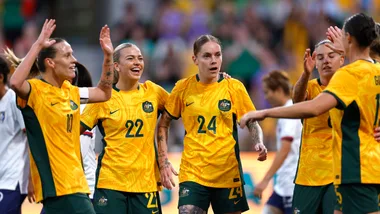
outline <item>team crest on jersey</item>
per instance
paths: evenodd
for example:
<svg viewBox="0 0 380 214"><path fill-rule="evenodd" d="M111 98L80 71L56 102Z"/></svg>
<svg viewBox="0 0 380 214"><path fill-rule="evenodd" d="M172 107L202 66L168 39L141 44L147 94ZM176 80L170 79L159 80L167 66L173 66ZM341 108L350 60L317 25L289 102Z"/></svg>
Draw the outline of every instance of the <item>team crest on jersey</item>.
<svg viewBox="0 0 380 214"><path fill-rule="evenodd" d="M0 121L3 123L5 120L5 112L3 111L1 112L0 113Z"/></svg>
<svg viewBox="0 0 380 214"><path fill-rule="evenodd" d="M142 103L142 107L144 112L149 113L153 112L154 110L153 104L151 102L147 101L146 101Z"/></svg>
<svg viewBox="0 0 380 214"><path fill-rule="evenodd" d="M74 101L70 100L70 107L73 111L74 110L78 109L78 106Z"/></svg>
<svg viewBox="0 0 380 214"><path fill-rule="evenodd" d="M229 100L225 99L221 100L219 100L218 107L221 111L229 111L231 108L231 102Z"/></svg>
<svg viewBox="0 0 380 214"><path fill-rule="evenodd" d="M186 188L182 188L184 189L181 189L179 193L179 197L184 197L189 196L190 190Z"/></svg>
<svg viewBox="0 0 380 214"><path fill-rule="evenodd" d="M300 210L298 208L294 208L294 212L292 213L296 214L300 214Z"/></svg>
<svg viewBox="0 0 380 214"><path fill-rule="evenodd" d="M98 204L98 206L106 206L107 204L108 199L107 199L103 196L99 199Z"/></svg>

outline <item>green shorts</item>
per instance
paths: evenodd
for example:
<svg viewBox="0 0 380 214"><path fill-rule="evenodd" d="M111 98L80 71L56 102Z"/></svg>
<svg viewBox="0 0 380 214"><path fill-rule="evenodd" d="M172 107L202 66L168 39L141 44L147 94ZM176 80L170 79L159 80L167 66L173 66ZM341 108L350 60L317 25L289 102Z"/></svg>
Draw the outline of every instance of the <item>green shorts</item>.
<svg viewBox="0 0 380 214"><path fill-rule="evenodd" d="M330 184L322 186L309 186L299 185L295 184L294 192L293 196L292 209L295 213L299 212L300 213L315 214L319 213L328 214L333 214L334 210L335 201L336 197L333 184Z"/></svg>
<svg viewBox="0 0 380 214"><path fill-rule="evenodd" d="M380 203L379 204L380 196L380 184L341 184L339 185L335 185L336 199L336 204L335 209L341 211L345 214L369 213L379 211Z"/></svg>
<svg viewBox="0 0 380 214"><path fill-rule="evenodd" d="M131 214L135 213L144 214L160 214L162 213L160 201L158 192L140 193L132 193L106 189L96 189L94 195L94 201L93 201L96 213L99 214Z"/></svg>
<svg viewBox="0 0 380 214"><path fill-rule="evenodd" d="M55 197L51 197L43 200L43 206L46 214L65 214L69 213L74 214L95 214L95 212L92 204L91 201L87 195L83 193L74 193L76 194L72 194L61 196Z"/></svg>
<svg viewBox="0 0 380 214"><path fill-rule="evenodd" d="M249 210L247 200L245 195L244 186L232 188L217 188L207 187L194 182L184 182L179 184L179 201L178 208L184 205L193 205L198 207L207 212L209 207L210 203L215 214L221 214L240 211L243 212Z"/></svg>

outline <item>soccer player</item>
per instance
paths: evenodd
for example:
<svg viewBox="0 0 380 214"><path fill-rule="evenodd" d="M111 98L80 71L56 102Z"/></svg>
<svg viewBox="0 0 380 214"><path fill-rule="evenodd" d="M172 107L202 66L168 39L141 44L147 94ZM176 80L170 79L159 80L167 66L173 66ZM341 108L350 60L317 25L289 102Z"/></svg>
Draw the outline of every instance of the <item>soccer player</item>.
<svg viewBox="0 0 380 214"><path fill-rule="evenodd" d="M302 129L302 125L299 120L287 119L279 119L277 123L276 134L278 151L274 160L271 166L265 175L262 181L257 184L254 190L254 195L261 198L262 194L275 174L276 174L276 179L274 183L274 189L272 194L264 207L263 214L272 214L279 213L292 214L292 201L294 186L293 182L296 172L299 153L300 140ZM289 106L293 104L291 97L291 85L288 76L283 72L275 70L263 77L263 90L267 101L274 107L281 106Z"/></svg>
<svg viewBox="0 0 380 214"><path fill-rule="evenodd" d="M333 183L334 179L333 174L332 131L330 121L329 113L327 112L316 117L303 119L302 142L300 149L300 156L295 180L295 184L292 207L295 212L315 214L319 213L330 214L334 212L334 207L335 195ZM304 71L294 87L293 96L293 101L296 103L307 100L311 100L318 96L326 87L334 74L344 63L344 57L340 54L328 48L325 44L332 44L331 40L321 40L315 47L315 51L312 57L310 54L310 49L307 49L304 56ZM309 80L314 67L318 69L319 78Z"/></svg>
<svg viewBox="0 0 380 214"><path fill-rule="evenodd" d="M162 182L166 188L171 189L174 184L172 177L172 168L167 156L167 148L168 130L171 120L182 117L186 133L184 140L184 149L180 168L179 181L179 213L206 213L211 203L215 213L240 213L249 209L245 195L242 167L239 155L239 148L237 136L237 122L243 114L255 108L245 88L241 82L235 79L225 79L219 74L222 62L222 53L219 39L210 35L204 35L195 40L193 61L198 66L199 72L195 75L177 82L165 105L165 111L159 121L158 132L159 162ZM252 135L256 150L260 151L259 160L265 160L267 152L262 140L261 128L256 121L249 124L249 129Z"/></svg>
<svg viewBox="0 0 380 214"><path fill-rule="evenodd" d="M160 177L155 150L155 130L159 113L164 110L164 105L169 95L163 88L150 81L143 83L139 82L144 69L144 61L140 49L135 45L128 43L124 43L115 48L114 54L115 70L118 81L113 87L112 96L109 101L86 106L81 117L82 131L85 129L90 130L97 124L103 136L104 149L99 156L96 178L96 188L94 198L95 211L99 213L122 214L137 213L141 214L162 213L158 192L161 188Z"/></svg>
<svg viewBox="0 0 380 214"><path fill-rule="evenodd" d="M299 103L289 107L282 107L250 112L244 115L240 123L243 128L248 121L262 120L267 117L284 118L306 118L318 116L330 110L331 123L333 128L333 141L334 183L336 191L337 201L343 214L358 213L369 213L374 214L379 212L380 181L378 177L380 173L380 145L374 138L374 130L379 124L380 90L380 65L374 63L369 54L371 44L377 37L375 23L372 18L364 14L360 13L350 17L345 21L342 32L330 30L333 35L342 33L341 41L334 40L334 44L341 43L344 48L344 52L350 63L336 72L323 92L312 100Z"/></svg>
<svg viewBox="0 0 380 214"><path fill-rule="evenodd" d="M16 96L15 92L6 86L10 70L6 61L4 58L0 57L0 137L1 135L0 151L0 213L15 214L21 213L21 206L27 194L29 171L28 147L24 121L21 113L16 104Z"/></svg>
<svg viewBox="0 0 380 214"><path fill-rule="evenodd" d="M11 87L15 90L18 97L18 105L22 110L25 121L30 150L31 174L37 202L42 202L47 214L54 213L95 213L90 200L86 194L90 193L83 170L80 155L80 126L80 113L79 106L81 102L100 102L108 100L111 95L113 77L112 73L113 65L113 50L108 26L103 27L100 34L100 43L104 53L103 70L98 86L93 88L80 88L71 85L69 81L75 77L75 65L76 61L69 43L62 39L49 39L55 28L55 20L46 20L37 40L21 63L16 69L10 80ZM36 58L42 79L26 79Z"/></svg>

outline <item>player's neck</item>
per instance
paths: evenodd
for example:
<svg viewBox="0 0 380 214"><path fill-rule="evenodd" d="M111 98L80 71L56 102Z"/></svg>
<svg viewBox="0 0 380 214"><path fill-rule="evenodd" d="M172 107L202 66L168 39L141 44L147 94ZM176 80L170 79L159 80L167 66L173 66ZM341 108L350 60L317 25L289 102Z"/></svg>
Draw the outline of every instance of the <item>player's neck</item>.
<svg viewBox="0 0 380 214"><path fill-rule="evenodd" d="M281 105L279 106L284 106L285 106L285 105L288 101L290 98L289 96L283 96L281 100L280 99L280 103Z"/></svg>
<svg viewBox="0 0 380 214"><path fill-rule="evenodd" d="M219 75L215 76L217 77L212 78L208 78L202 77L202 76L199 72L198 74L199 78L199 82L203 83L204 84L211 84L217 82L219 79Z"/></svg>
<svg viewBox="0 0 380 214"><path fill-rule="evenodd" d="M43 73L42 76L43 79L48 83L56 87L60 88L62 85L64 81L63 79L63 81L58 78L58 77L52 75L54 74L47 73Z"/></svg>
<svg viewBox="0 0 380 214"><path fill-rule="evenodd" d="M0 85L0 100L3 98L6 93L7 90L4 84L2 82Z"/></svg>
<svg viewBox="0 0 380 214"><path fill-rule="evenodd" d="M369 55L370 51L370 49L369 47L364 49L356 47L356 48L353 47L348 55L348 58L350 63L354 62L358 60L363 60L372 61L372 60Z"/></svg>
<svg viewBox="0 0 380 214"><path fill-rule="evenodd" d="M128 91L137 89L139 84L138 80L134 81L121 81L119 80L116 84L116 86L119 90Z"/></svg>
<svg viewBox="0 0 380 214"><path fill-rule="evenodd" d="M320 80L320 81L323 86L327 86L332 77L333 76L326 77L322 77L321 75Z"/></svg>

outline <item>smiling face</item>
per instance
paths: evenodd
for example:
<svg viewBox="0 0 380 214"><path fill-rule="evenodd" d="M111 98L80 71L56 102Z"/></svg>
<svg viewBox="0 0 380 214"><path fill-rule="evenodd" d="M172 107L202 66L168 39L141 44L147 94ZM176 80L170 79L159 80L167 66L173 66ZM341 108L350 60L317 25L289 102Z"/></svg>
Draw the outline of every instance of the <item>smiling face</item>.
<svg viewBox="0 0 380 214"><path fill-rule="evenodd" d="M143 57L139 48L134 45L132 45L132 46L121 49L120 52L119 59L115 61L115 68L118 72L119 74L119 78L122 80L134 80L138 81L141 77L143 73L144 66L144 62Z"/></svg>
<svg viewBox="0 0 380 214"><path fill-rule="evenodd" d="M217 43L213 41L209 41L202 45L202 46L200 50L193 58L194 63L198 66L200 76L208 80L214 79L218 78L218 75L220 71L222 62L222 57L221 46Z"/></svg>
<svg viewBox="0 0 380 214"><path fill-rule="evenodd" d="M46 58L45 60L46 66L47 68L51 68L56 76L62 81L67 80L71 80L76 77L75 76L75 68L77 60L76 59L73 55L73 51L70 44L65 41L59 43L54 45L54 47L56 51L55 57L51 58Z"/></svg>
<svg viewBox="0 0 380 214"><path fill-rule="evenodd" d="M344 62L344 58L339 54L333 51L325 45L323 44L322 44L317 47L315 51L316 55L316 67L321 77L329 78L330 79L335 72L337 70L342 66Z"/></svg>

